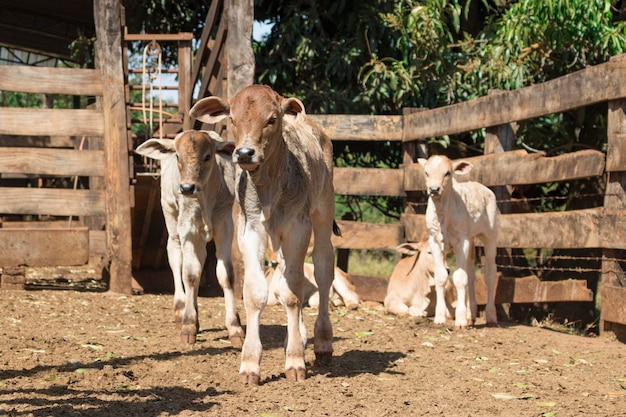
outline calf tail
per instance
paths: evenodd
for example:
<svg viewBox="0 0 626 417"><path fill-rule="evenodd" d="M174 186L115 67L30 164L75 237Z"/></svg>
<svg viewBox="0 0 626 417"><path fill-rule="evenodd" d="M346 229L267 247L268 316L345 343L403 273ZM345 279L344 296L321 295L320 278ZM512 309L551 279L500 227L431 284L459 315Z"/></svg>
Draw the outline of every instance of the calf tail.
<svg viewBox="0 0 626 417"><path fill-rule="evenodd" d="M334 219L333 222L333 234L335 234L337 236L342 236L341 230L340 229L338 225Z"/></svg>

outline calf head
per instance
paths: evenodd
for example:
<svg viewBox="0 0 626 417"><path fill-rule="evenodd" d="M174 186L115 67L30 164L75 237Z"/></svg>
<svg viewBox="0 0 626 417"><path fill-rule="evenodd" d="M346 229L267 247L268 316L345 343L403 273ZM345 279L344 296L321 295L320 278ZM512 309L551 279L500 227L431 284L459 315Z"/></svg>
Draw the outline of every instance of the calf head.
<svg viewBox="0 0 626 417"><path fill-rule="evenodd" d="M224 142L216 132L190 130L179 133L174 140L168 139L151 139L145 142L136 149L136 153L158 160L162 160L175 154L177 159L177 163L180 176L179 192L183 195L195 195L201 192L212 171L216 167L215 158L219 157L230 159L235 145L231 142Z"/></svg>
<svg viewBox="0 0 626 417"><path fill-rule="evenodd" d="M427 240L424 240L417 243L403 243L396 247L397 252L412 258L411 266L407 274L408 275L414 270L420 275L425 273L431 280L434 275L434 259Z"/></svg>
<svg viewBox="0 0 626 417"><path fill-rule="evenodd" d="M216 123L230 116L232 131L235 137L235 150L233 154L233 162L238 164L245 170L252 171L262 164L283 140L282 135L283 118L296 118L305 115L304 106L301 101L295 98L284 98L267 86L261 85L252 85L244 88L231 98L209 97L199 100L190 111L190 116L206 123Z"/></svg>
<svg viewBox="0 0 626 417"><path fill-rule="evenodd" d="M460 175L469 173L473 165L465 161L458 161L454 162L444 155L433 155L427 160L422 158L418 159L418 163L423 167L426 183L426 189L428 194L433 200L437 200L441 198L451 186L454 175Z"/></svg>

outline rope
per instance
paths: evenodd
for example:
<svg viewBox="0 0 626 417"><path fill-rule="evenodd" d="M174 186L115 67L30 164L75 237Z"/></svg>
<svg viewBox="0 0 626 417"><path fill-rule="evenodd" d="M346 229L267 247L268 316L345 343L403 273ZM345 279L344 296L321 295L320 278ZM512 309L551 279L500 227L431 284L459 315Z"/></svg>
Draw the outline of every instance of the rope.
<svg viewBox="0 0 626 417"><path fill-rule="evenodd" d="M146 84L149 80L150 88L149 110L150 114L149 123L149 130L152 135L154 131L153 121L154 117L154 80L158 78L159 106L158 115L159 113L159 139L163 139L163 116L162 93L162 84L161 75L162 59L161 46L153 39L144 49L142 59L143 68L142 69L142 110L144 123L148 119L146 115L146 102L145 98L146 94ZM155 70L148 70L148 66L146 64L148 56L153 57L157 56L157 65Z"/></svg>

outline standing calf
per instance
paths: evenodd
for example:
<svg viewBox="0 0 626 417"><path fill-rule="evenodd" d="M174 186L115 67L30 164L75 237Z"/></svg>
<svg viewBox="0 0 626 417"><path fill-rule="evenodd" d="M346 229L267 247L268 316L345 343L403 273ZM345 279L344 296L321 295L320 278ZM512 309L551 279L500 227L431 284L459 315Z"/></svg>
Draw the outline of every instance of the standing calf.
<svg viewBox="0 0 626 417"><path fill-rule="evenodd" d="M455 327L466 328L468 324L468 317L473 324L476 318L476 305L474 289L474 261L473 250L475 237L481 238L485 251L484 277L487 288L486 322L490 327L497 324L495 304L495 290L497 285L496 262L495 264L497 238L496 219L497 208L495 194L482 184L475 182L458 183L454 178L454 174L466 174L473 168L470 163L463 161L453 162L447 156L435 155L426 160L418 159L425 175L427 192L429 197L426 212L426 221L429 237L429 246L434 258L434 275L437 299L435 311L435 323L446 324L446 310L444 298L444 288L448 275L445 263L446 254L451 250L456 254L457 269L453 273L452 279L457 292L457 304L455 314ZM465 302L468 298L470 306L469 311Z"/></svg>
<svg viewBox="0 0 626 417"><path fill-rule="evenodd" d="M259 384L262 347L259 335L260 315L267 302L268 284L264 276L263 265L269 237L271 248L281 252L280 268L283 273L278 290L278 295L287 312L287 329L285 373L288 380L299 381L305 379L306 373L304 355L307 338L302 314L304 278L303 265L312 232L314 237L313 259L315 279L318 287L320 303L314 330L314 350L317 362L328 363L332 356L332 328L328 310L329 293L333 276L334 255L331 241L334 219L334 199L332 145L330 139L306 117L304 105L297 98L284 98L267 86L253 85L243 89L231 98L208 97L197 102L191 110L191 116L207 123L215 123L230 117L236 145L232 160L237 164L237 196L241 209L238 222L238 244L242 253L245 272L243 293L247 317L247 332L242 351L240 373L243 383Z"/></svg>
<svg viewBox="0 0 626 417"><path fill-rule="evenodd" d="M233 291L234 273L231 257L231 249L234 230L232 207L234 199L234 168L229 160L234 146L232 142L223 142L215 132L189 130L178 134L175 139L150 139L136 149L136 153L161 161L161 203L168 233L167 251L169 264L173 274L175 291L174 296L175 320L181 328L181 341L195 343L198 329L197 298L202 271L207 256L206 245L210 240L215 240L217 261L216 270L217 279L224 292L226 314L225 321L231 343L238 347L242 345L244 333L241 327Z"/></svg>

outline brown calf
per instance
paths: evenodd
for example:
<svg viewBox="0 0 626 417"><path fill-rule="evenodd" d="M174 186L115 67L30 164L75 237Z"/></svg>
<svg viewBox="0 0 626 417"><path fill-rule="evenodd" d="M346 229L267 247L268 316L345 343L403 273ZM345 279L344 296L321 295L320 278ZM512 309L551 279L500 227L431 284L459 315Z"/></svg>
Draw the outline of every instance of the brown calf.
<svg viewBox="0 0 626 417"><path fill-rule="evenodd" d="M258 384L260 380L260 363L262 348L259 335L260 315L267 302L268 286L263 270L264 258L268 245L280 252L282 261L279 266L284 275L277 290L287 312L287 329L285 373L288 380L300 381L306 378L304 355L307 339L302 313L305 280L303 268L311 233L314 237L313 262L315 266L315 278L319 291L320 304L314 330L314 350L317 362L328 363L332 356L332 328L328 310L329 293L333 276L334 255L331 240L335 205L334 200L332 144L329 138L306 117L304 105L297 98L284 98L267 86L253 85L243 89L232 98L207 97L197 102L191 110L191 116L207 123L215 123L229 117L236 144L233 160L237 165L237 197L241 207L238 223L238 241L244 264L244 300L247 316L247 332L242 351L240 373L242 381L249 384Z"/></svg>

